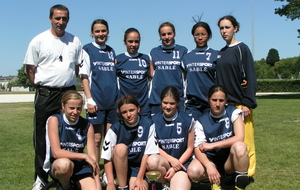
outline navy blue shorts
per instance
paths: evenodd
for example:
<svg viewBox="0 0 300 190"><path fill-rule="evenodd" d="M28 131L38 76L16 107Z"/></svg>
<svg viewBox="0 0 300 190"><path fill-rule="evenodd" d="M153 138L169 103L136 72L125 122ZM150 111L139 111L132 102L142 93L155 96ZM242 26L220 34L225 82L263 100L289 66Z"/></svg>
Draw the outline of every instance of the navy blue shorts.
<svg viewBox="0 0 300 190"><path fill-rule="evenodd" d="M128 175L129 179L131 177L137 177L138 173L140 169L140 167L130 167L129 165L128 171Z"/></svg>
<svg viewBox="0 0 300 190"><path fill-rule="evenodd" d="M204 112L208 107L204 106L205 105L198 106L194 106L187 104L186 103L185 111L188 115L192 117L196 120L199 119L200 116L202 116Z"/></svg>
<svg viewBox="0 0 300 190"><path fill-rule="evenodd" d="M158 113L162 112L162 109L160 104L150 104L151 116L153 116Z"/></svg>
<svg viewBox="0 0 300 190"><path fill-rule="evenodd" d="M76 182L84 178L89 177L93 177L92 170L92 169L88 163L86 161L82 160L71 160L74 164L73 176L72 174L71 179L72 180L75 182ZM52 179L56 180L58 180L54 178L51 171L52 171L52 163L50 166L49 174Z"/></svg>
<svg viewBox="0 0 300 190"><path fill-rule="evenodd" d="M217 154L212 156L212 155L207 154L208 159L214 163L219 172L224 172L224 167L225 163L227 160L229 156L230 152L230 148L222 148L224 149L220 149L217 153Z"/></svg>
<svg viewBox="0 0 300 190"><path fill-rule="evenodd" d="M92 114L87 112L86 115L86 117L90 123L94 125L98 125L108 123L114 124L112 123L118 122L119 118L115 109L111 109L113 110L98 110L96 113Z"/></svg>

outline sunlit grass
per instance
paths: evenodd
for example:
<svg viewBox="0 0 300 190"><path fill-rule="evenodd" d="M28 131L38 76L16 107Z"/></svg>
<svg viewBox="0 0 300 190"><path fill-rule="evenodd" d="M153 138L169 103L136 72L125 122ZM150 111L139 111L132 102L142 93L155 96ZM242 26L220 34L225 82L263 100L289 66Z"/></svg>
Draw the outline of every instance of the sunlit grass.
<svg viewBox="0 0 300 190"><path fill-rule="evenodd" d="M300 165L299 160L300 154L299 150L300 124L299 110L300 100L300 95L293 95L291 96L274 96L258 97L257 99L259 106L254 111L255 134L257 157L257 171L254 177L256 181L247 188L249 190L265 190L274 189L278 190L285 189L297 189L300 181ZM31 189L33 182L33 144L32 140L33 126L33 103L8 103L6 104L0 104L0 132L1 136L0 141L0 150L1 154L0 165L0 189L13 190L24 190Z"/></svg>

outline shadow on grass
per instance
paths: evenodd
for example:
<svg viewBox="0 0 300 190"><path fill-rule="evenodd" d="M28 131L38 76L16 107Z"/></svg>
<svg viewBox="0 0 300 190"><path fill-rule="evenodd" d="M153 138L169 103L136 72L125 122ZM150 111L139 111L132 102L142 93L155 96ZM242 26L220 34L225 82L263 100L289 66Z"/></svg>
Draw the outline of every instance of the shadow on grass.
<svg viewBox="0 0 300 190"><path fill-rule="evenodd" d="M257 99L300 99L300 94L276 94L272 95L264 95L256 96Z"/></svg>

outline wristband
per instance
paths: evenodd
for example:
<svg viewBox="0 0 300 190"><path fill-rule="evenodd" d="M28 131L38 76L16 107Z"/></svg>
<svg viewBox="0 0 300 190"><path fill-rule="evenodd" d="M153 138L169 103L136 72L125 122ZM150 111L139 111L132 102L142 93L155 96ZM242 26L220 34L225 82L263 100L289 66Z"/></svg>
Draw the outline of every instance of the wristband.
<svg viewBox="0 0 300 190"><path fill-rule="evenodd" d="M90 104L96 106L96 104L94 100L92 99L94 98L88 98L87 100L87 104Z"/></svg>

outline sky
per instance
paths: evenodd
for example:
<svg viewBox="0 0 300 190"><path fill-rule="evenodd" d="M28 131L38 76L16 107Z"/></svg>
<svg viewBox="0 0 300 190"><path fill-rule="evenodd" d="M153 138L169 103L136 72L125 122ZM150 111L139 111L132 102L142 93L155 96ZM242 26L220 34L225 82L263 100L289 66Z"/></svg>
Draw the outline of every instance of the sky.
<svg viewBox="0 0 300 190"><path fill-rule="evenodd" d="M161 23L168 21L174 24L176 29L176 43L185 46L190 50L196 48L191 33L191 29L194 24L193 17L199 17L202 15L201 21L207 22L210 26L212 30L212 39L208 42L208 46L214 49L218 50L225 46L225 41L221 38L217 24L218 20L222 17L229 14L235 17L240 24L240 30L236 35L236 39L245 43L248 45L253 54L254 60L266 59L268 53L271 48L278 50L280 58L286 58L300 56L300 49L297 29L300 29L300 20L291 21L274 13L275 8L281 7L285 2L270 0L169 0L88 0L81 1L77 0L65 0L61 1L53 0L10 0L1 2L2 8L0 12L1 24L0 42L3 44L0 47L0 66L1 64L0 76L17 75L17 70L21 68L28 45L32 38L51 27L49 20L49 9L56 4L62 4L68 7L70 11L70 19L66 31L76 35L81 40L82 46L93 41L90 34L90 28L93 21L100 18L108 21L110 32L107 44L114 48L116 54L124 53L126 50L123 40L124 33L127 28L134 27L140 31L141 35L141 42L139 52L148 54L152 48L161 44L158 33L158 28Z"/></svg>

